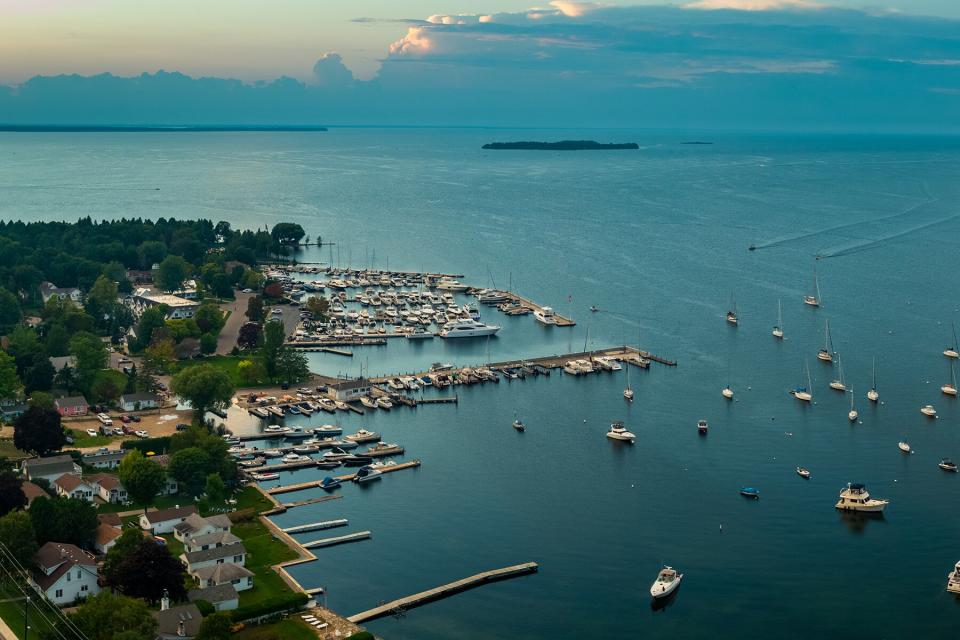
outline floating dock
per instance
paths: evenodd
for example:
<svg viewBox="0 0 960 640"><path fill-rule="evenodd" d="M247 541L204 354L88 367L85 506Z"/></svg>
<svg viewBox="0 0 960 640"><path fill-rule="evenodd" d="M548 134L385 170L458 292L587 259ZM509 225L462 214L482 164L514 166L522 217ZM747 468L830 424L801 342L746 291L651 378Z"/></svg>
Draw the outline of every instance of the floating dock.
<svg viewBox="0 0 960 640"><path fill-rule="evenodd" d="M265 492L271 496L314 488L318 488L323 480L314 480L295 484L285 485L264 489ZM394 465L382 467L378 469L381 473L385 474L409 468L419 467L421 464L420 460L412 460ZM336 477L342 482L352 481L356 474L348 474ZM295 503L284 506L300 506ZM327 496L327 498L338 497L340 496Z"/></svg>
<svg viewBox="0 0 960 640"><path fill-rule="evenodd" d="M279 504L275 507L267 511L262 512L261 516L267 517L280 514L285 513L288 509L303 506L320 503L342 498L342 495L334 495L320 496L308 499L287 503ZM268 495L271 500L275 500L268 492L259 486L260 491ZM278 527L277 530L283 532Z"/></svg>
<svg viewBox="0 0 960 640"><path fill-rule="evenodd" d="M288 534L303 533L345 526L349 523L347 519L337 519L335 520L331 520L295 526L282 529L283 532Z"/></svg>
<svg viewBox="0 0 960 640"><path fill-rule="evenodd" d="M306 549L320 548L353 542L368 539L372 536L372 531L362 531L340 536L316 540L309 542L301 543L301 546Z"/></svg>
<svg viewBox="0 0 960 640"><path fill-rule="evenodd" d="M534 573L538 571L538 565L535 561L480 573L442 586L388 602L377 607L352 615L347 618L350 622L358 624L413 608L488 583Z"/></svg>

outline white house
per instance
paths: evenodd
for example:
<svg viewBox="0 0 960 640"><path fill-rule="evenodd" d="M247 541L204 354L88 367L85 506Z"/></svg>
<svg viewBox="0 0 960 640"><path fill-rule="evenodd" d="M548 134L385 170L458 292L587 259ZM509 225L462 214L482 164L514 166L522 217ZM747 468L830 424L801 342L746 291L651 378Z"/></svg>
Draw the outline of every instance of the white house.
<svg viewBox="0 0 960 640"><path fill-rule="evenodd" d="M41 478L51 483L61 476L67 473L71 473L79 476L81 473L81 467L73 461L69 455L61 455L44 458L35 458L24 461L22 468L27 479L32 481Z"/></svg>
<svg viewBox="0 0 960 640"><path fill-rule="evenodd" d="M184 541L184 549L188 552L200 551L208 549L230 545L241 542L241 539L235 535L227 531L216 532L193 536Z"/></svg>
<svg viewBox="0 0 960 640"><path fill-rule="evenodd" d="M184 521L189 515L197 513L196 507L192 505L188 505L183 507L178 506L171 508L149 512L140 515L139 520L140 525L143 530L149 531L156 535L164 534L173 532L176 525Z"/></svg>
<svg viewBox="0 0 960 640"><path fill-rule="evenodd" d="M193 575L196 570L212 566L230 563L241 566L245 564L246 551L241 541L237 543L190 552L183 553L179 557L187 567L188 572Z"/></svg>
<svg viewBox="0 0 960 640"><path fill-rule="evenodd" d="M138 317L148 308L164 305L168 308L166 319L184 319L192 317L199 305L196 301L188 300L179 296L155 292L148 288L140 288L134 292L130 306L134 314Z"/></svg>
<svg viewBox="0 0 960 640"><path fill-rule="evenodd" d="M160 399L154 394L146 392L137 392L139 393L125 394L120 396L120 404L123 411L129 412L156 408L160 406Z"/></svg>
<svg viewBox="0 0 960 640"><path fill-rule="evenodd" d="M95 452L87 453L82 455L82 460L85 465L101 469L114 469L118 467L120 462L129 452L129 450L119 449L108 449L104 447Z"/></svg>
<svg viewBox="0 0 960 640"><path fill-rule="evenodd" d="M237 591L232 584L225 584L217 586L190 590L187 595L189 601L194 602L201 600L205 601L211 604L216 611L226 611L236 609L239 603L239 597Z"/></svg>
<svg viewBox="0 0 960 640"><path fill-rule="evenodd" d="M52 484L57 495L62 497L80 499L92 501L97 492L92 483L85 480L80 476L72 473L66 473L56 479Z"/></svg>
<svg viewBox="0 0 960 640"><path fill-rule="evenodd" d="M122 503L127 501L127 492L117 476L106 474L98 474L86 477L86 480L94 489L95 495L101 498L104 502L111 503Z"/></svg>
<svg viewBox="0 0 960 640"><path fill-rule="evenodd" d="M78 598L95 595L101 590L98 584L97 565L94 556L71 544L52 542L48 542L39 549L36 558L36 568L33 572L33 581L45 594L48 599L58 605L67 605L75 602Z"/></svg>
<svg viewBox="0 0 960 640"><path fill-rule="evenodd" d="M205 518L196 513L190 515L181 523L175 526L174 531L174 537L182 542L186 542L193 537L202 536L207 534L229 532L232 524L228 516L222 514L210 516Z"/></svg>
<svg viewBox="0 0 960 640"><path fill-rule="evenodd" d="M361 397L370 393L371 387L370 380L362 379L350 380L328 386L328 396L335 400L346 402L356 401Z"/></svg>
<svg viewBox="0 0 960 640"><path fill-rule="evenodd" d="M196 569L190 573L197 581L201 588L206 588L229 584L233 586L237 592L252 588L254 573L242 566L231 563L225 563Z"/></svg>
<svg viewBox="0 0 960 640"><path fill-rule="evenodd" d="M52 283L44 281L40 285L40 292L44 303L55 297L60 300L68 299L77 304L81 304L82 300L82 292L77 287L58 287Z"/></svg>

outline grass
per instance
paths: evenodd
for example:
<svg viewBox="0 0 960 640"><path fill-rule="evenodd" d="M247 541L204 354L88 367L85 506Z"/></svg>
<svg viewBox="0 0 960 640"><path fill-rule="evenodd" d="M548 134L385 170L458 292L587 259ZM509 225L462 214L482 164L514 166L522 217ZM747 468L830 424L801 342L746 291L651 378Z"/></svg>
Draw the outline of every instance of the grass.
<svg viewBox="0 0 960 640"><path fill-rule="evenodd" d="M0 439L0 457L6 458L9 460L19 460L31 457L29 454L18 449L13 445L12 439Z"/></svg>
<svg viewBox="0 0 960 640"><path fill-rule="evenodd" d="M165 495L156 497L147 504L139 503L135 503L127 505L116 503L106 503L99 506L98 511L101 513L112 513L139 510L141 513L145 508L154 507L158 509L162 509L190 503L191 501L188 497L176 495L172 496Z"/></svg>
<svg viewBox="0 0 960 640"><path fill-rule="evenodd" d="M24 609L26 605L24 600L6 601L11 598L18 598L23 596L22 587L18 589L7 584L0 586L0 616L19 638L24 638ZM52 607L45 600L41 600L34 595L29 606L28 621L30 638L45 637L56 637L53 630L46 620L56 620Z"/></svg>
<svg viewBox="0 0 960 640"><path fill-rule="evenodd" d="M235 497L237 501L236 507L238 511L246 509L253 509L257 514L273 508L273 504L258 490L254 487L248 486L241 490Z"/></svg>
<svg viewBox="0 0 960 640"><path fill-rule="evenodd" d="M255 574L253 588L240 592L239 603L240 607L256 604L283 593L292 593L292 591L278 574L271 569L272 565L297 558L297 554L285 544L277 539L273 535L258 518L247 522L235 523L230 531L241 539L248 553L245 564L246 568Z"/></svg>
<svg viewBox="0 0 960 640"><path fill-rule="evenodd" d="M114 442L120 438L116 436L108 436L98 435L93 437L88 435L85 429L69 429L74 440L73 445L68 445L74 448L80 448L100 446L106 446Z"/></svg>
<svg viewBox="0 0 960 640"><path fill-rule="evenodd" d="M251 626L232 636L236 640L316 640L317 634L305 623L299 619L289 618L279 622L267 625Z"/></svg>
<svg viewBox="0 0 960 640"><path fill-rule="evenodd" d="M239 364L245 360L256 360L256 356L250 355L245 356L214 356L188 361L180 361L171 365L171 374L175 374L187 368L201 364L211 365L225 372L229 377L235 388L247 388L253 386L269 386L271 383L265 380L252 384L241 378L239 371Z"/></svg>

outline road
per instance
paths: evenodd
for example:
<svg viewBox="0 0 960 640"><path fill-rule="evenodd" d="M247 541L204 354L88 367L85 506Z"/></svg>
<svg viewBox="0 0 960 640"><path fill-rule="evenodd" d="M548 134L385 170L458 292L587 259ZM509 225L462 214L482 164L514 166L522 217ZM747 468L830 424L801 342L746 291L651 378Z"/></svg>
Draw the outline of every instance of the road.
<svg viewBox="0 0 960 640"><path fill-rule="evenodd" d="M254 297L253 293L247 294L240 292L236 292L236 301L220 304L221 311L230 313L224 326L219 335L216 353L219 355L225 355L230 353L236 345L240 328L246 323L247 319L245 315L249 298Z"/></svg>

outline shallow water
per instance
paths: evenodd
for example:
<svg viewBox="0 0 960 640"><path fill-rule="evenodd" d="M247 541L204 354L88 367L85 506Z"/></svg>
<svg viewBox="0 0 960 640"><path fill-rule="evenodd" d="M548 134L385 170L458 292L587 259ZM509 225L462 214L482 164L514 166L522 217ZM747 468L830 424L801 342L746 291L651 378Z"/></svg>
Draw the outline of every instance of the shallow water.
<svg viewBox="0 0 960 640"><path fill-rule="evenodd" d="M743 136L691 133L452 130L333 130L327 133L0 134L0 218L205 216L249 227L291 220L337 244L303 256L346 265L461 272L471 284L506 286L578 319L576 329L542 328L531 317L507 318L490 309L483 318L505 325L498 338L465 343L393 341L388 347L356 348L354 358L312 355L313 368L328 373L406 371L440 361L473 362L555 353L630 342L680 363L630 373L637 395L632 407L623 402L624 375L560 376L456 389L460 404L337 417L348 430L364 425L405 446L424 466L392 474L370 486L342 488L344 499L292 510L276 520L282 527L345 516L351 525L330 535L369 529L373 540L320 550L318 561L293 570L305 587L327 586L331 606L346 614L481 571L531 560L541 563L538 575L490 585L369 625L388 638L572 638L669 633L690 637L737 637L774 630L777 636L944 637L958 614L958 601L943 590L947 572L960 557L960 523L953 512L959 478L936 468L940 456L960 457L957 401L939 394L950 372L943 356L960 303L956 276L960 146L956 138ZM640 152L574 153L480 151L487 140L570 137L638 141ZM884 520L847 520L832 509L839 489L848 481L864 481L874 495L892 500ZM862 419L848 424L849 397L826 388L836 372L815 359L827 317ZM651 611L646 590L663 562L687 574L676 599L663 611ZM816 404L803 406L786 393L802 381L803 360L809 360ZM624 419L639 438L631 448L602 436L612 419ZM815 254L834 256L818 262L823 308L806 308ZM864 398L875 354L882 405L870 407ZM779 297L783 302L785 342L770 337ZM742 323L733 330L722 319L734 295ZM284 474L283 483L325 474L310 470ZM927 402L936 405L941 418L928 421L918 411ZM759 502L737 495L743 484L760 488ZM529 426L522 435L509 428L516 411ZM905 436L917 453L906 457L895 446ZM710 435L698 438L694 424L709 418ZM322 414L289 424L320 424L331 419ZM795 476L797 464L812 469L810 482ZM728 382L737 394L733 403L719 395ZM679 145L709 136L714 146Z"/></svg>

